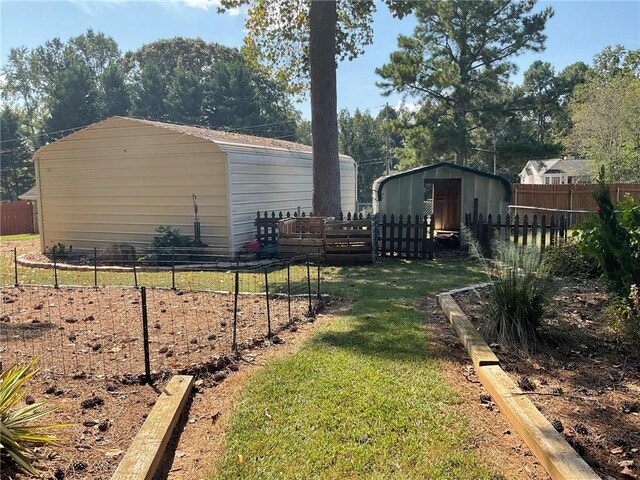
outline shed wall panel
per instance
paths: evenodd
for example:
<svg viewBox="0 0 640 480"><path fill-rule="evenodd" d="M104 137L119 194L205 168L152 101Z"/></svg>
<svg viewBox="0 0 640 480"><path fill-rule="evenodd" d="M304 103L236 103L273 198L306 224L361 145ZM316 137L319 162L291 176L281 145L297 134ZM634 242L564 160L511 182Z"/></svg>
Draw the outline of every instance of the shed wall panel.
<svg viewBox="0 0 640 480"><path fill-rule="evenodd" d="M229 240L229 225L226 182L226 156L216 144L199 138L118 118L114 118L79 132L64 140L50 145L38 152L39 164L39 182L43 227L43 247L50 247L58 243L76 247L104 247L117 242L144 245L151 243L158 225L171 225L180 229L183 234L193 235L193 213L192 194L197 195L203 242L227 252Z"/></svg>
<svg viewBox="0 0 640 480"><path fill-rule="evenodd" d="M394 177L386 180L382 187L381 197L377 199L377 191L373 198L379 200L379 213L389 216L393 213L397 220L401 213L405 219L408 214L414 215L422 213L424 198L424 180L429 179L448 179L461 178L461 187L460 218L464 220L464 213L473 213L474 197L479 199L479 213L486 218L489 213L495 217L499 214L504 216L507 212L508 203L506 199L507 192L504 186L499 180L470 172L464 172L444 165L437 168Z"/></svg>
<svg viewBox="0 0 640 480"><path fill-rule="evenodd" d="M298 208L306 213L312 210L312 155L307 153L272 150L266 149L261 150L237 147L232 150L226 145L229 161L229 183L233 240L233 248L235 252L248 242L255 238L255 219L258 211L295 212ZM340 163L341 167L341 186L342 208L344 212L354 212L356 200L356 179L355 164L352 159L343 158Z"/></svg>

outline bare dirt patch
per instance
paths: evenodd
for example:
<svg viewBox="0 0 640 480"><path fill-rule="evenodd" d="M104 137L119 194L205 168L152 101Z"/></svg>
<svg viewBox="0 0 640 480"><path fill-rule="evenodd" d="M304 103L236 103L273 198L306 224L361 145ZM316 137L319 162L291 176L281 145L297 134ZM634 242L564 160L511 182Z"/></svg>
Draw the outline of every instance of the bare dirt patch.
<svg viewBox="0 0 640 480"><path fill-rule="evenodd" d="M149 342L155 385L143 385L144 361L141 320L140 291L132 288L94 288L4 287L0 295L0 360L5 367L17 362L23 364L37 355L40 359L40 373L30 382L28 394L36 401L49 400L59 408L48 420L73 425L61 432L62 441L57 446L37 449L37 466L43 470L42 478L82 478L105 479L111 476L169 377L175 373L192 373L198 375L198 389L204 392L223 383L228 376L266 355L269 347L282 344L286 349L289 338L295 338L296 332L307 330L308 299L292 298L291 309L293 321L289 321L287 298L275 297L270 300L271 329L275 336L267 341L266 297L259 294L240 294L237 339L241 361L231 355L233 311L233 295L210 292L177 292L159 289L148 290ZM193 401L193 410L200 413L200 392ZM188 452L203 442L194 437ZM227 395L223 387L219 396ZM205 414L196 413L194 419Z"/></svg>
<svg viewBox="0 0 640 480"><path fill-rule="evenodd" d="M534 354L493 344L504 370L522 387L535 388L527 393L534 404L554 425L577 451L604 479L627 479L640 478L640 354L619 344L603 322L607 298L604 287L597 282L576 280L563 282L549 309L544 328L547 345ZM482 292L468 292L455 296L456 300L474 324L481 328L483 321L480 299Z"/></svg>

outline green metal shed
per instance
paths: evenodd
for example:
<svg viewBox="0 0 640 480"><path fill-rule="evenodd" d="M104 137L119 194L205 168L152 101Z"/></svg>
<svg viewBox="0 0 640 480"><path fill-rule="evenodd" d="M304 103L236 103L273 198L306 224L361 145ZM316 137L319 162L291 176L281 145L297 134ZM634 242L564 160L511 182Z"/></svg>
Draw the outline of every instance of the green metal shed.
<svg viewBox="0 0 640 480"><path fill-rule="evenodd" d="M486 217L489 213L495 218L499 214L505 216L508 212L508 206L511 196L511 186L505 178L470 168L446 162L442 162L397 173L377 179L373 185L373 214L398 216L433 214L436 232L459 232L464 222L464 215L468 213L472 214L474 209L474 200L477 199L478 213Z"/></svg>

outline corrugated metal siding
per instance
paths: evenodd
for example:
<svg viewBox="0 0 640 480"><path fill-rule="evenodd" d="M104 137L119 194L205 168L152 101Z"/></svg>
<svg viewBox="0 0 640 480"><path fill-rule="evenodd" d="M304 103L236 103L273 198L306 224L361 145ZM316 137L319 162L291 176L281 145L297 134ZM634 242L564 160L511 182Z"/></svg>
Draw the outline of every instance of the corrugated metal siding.
<svg viewBox="0 0 640 480"><path fill-rule="evenodd" d="M506 194L504 185L497 180L468 172L463 172L444 166L433 170L421 171L408 175L390 179L383 185L379 213L389 215L394 214L396 218L401 214L406 217L407 213L413 215L422 211L425 179L443 179L462 178L461 217L464 221L464 213L472 213L474 197L479 199L479 213L486 217L489 213L496 217L499 213L504 216L507 212L507 203L504 198Z"/></svg>
<svg viewBox="0 0 640 480"><path fill-rule="evenodd" d="M232 209L231 210L233 239L234 252L256 236L254 223L257 211L289 211L293 213L299 206L302 211L311 211L312 203L312 155L304 153L282 150L260 149L236 146L221 145L228 155L229 165L229 185ZM356 185L355 164L352 159L345 157L341 161L341 185L342 207L345 212L355 210L356 194Z"/></svg>
<svg viewBox="0 0 640 480"><path fill-rule="evenodd" d="M107 246L118 241L139 245L150 243L158 225L173 225L189 236L193 234L193 218L192 193L197 194L203 242L227 251L229 240L229 229L226 182L226 156L215 143L119 118L114 118L79 132L38 152L40 189L43 227L43 245L48 247L60 242L68 246Z"/></svg>

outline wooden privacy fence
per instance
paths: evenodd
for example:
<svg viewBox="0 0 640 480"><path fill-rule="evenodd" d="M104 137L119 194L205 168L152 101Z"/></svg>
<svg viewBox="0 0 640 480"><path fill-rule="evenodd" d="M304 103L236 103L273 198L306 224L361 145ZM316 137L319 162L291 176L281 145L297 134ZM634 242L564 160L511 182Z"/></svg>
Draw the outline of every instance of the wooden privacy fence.
<svg viewBox="0 0 640 480"><path fill-rule="evenodd" d="M33 206L32 202L22 201L6 203L0 205L1 218L0 227L0 235L9 235L29 233L34 233Z"/></svg>
<svg viewBox="0 0 640 480"><path fill-rule="evenodd" d="M385 257L401 257L408 258L433 259L434 243L434 228L433 215L415 215L415 217L409 215L404 219L402 214L396 219L393 213L389 218L385 213L378 224L378 255Z"/></svg>
<svg viewBox="0 0 640 480"><path fill-rule="evenodd" d="M465 214L465 225L478 241L485 252L490 252L493 241L498 240L510 242L521 245L537 245L543 250L548 246L556 245L561 241L566 241L568 236L568 226L565 216L559 216L551 215L550 217L533 215L530 223L529 215L511 217L510 215L493 217L490 213L485 220L482 215Z"/></svg>
<svg viewBox="0 0 640 480"><path fill-rule="evenodd" d="M512 197L513 205L510 211L521 215L528 214L530 219L535 213L540 217L543 213L550 217L551 212L544 212L544 209L557 210L593 211L597 205L593 197L593 193L598 185L594 184L537 185L512 184L513 193ZM632 184L619 183L608 185L613 201L623 201L625 196L629 195L640 202L640 184ZM584 220L584 213L572 212L566 219L571 225ZM530 207L526 209L517 207Z"/></svg>

